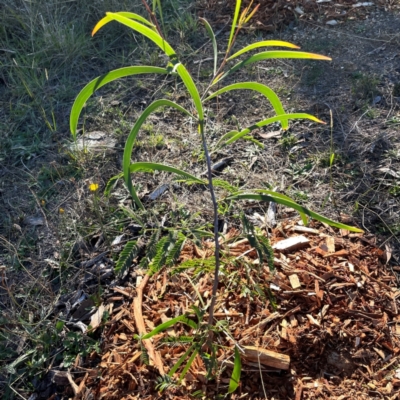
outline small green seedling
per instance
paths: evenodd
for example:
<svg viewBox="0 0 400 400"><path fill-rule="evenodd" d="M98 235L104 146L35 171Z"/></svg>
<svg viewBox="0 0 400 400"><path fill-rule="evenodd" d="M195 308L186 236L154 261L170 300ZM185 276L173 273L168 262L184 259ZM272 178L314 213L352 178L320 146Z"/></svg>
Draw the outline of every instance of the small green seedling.
<svg viewBox="0 0 400 400"><path fill-rule="evenodd" d="M257 11L258 6L252 9L251 4L241 12L241 0L237 0L231 29L224 57L220 61L216 37L210 25L205 19L201 19L211 40L213 51L213 75L209 84L201 94L198 86L175 50L166 40L155 17L155 9L161 10L161 1L155 1L156 7L152 12L148 6L151 22L136 13L126 12L108 12L105 17L98 22L93 31L93 35L110 22L117 21L147 38L159 47L169 60L164 68L152 66L132 66L114 70L95 79L85 86L77 97L72 108L70 119L70 127L73 138L76 139L79 117L86 102L94 92L109 83L123 77L147 74L156 74L180 78L192 100L192 109L187 109L172 101L165 99L156 100L145 109L134 125L126 141L123 156L123 173L119 176L112 178L112 183L122 176L129 192L138 209L145 209L132 183L132 175L138 172L164 171L177 175L180 179L189 183L207 186L212 200L214 217L215 263L213 289L210 304L208 308L208 324L198 326L185 315L174 319L157 327L141 339L149 338L177 323L185 323L197 332L190 347L168 374L171 379L185 361L186 365L179 374L179 382L184 377L197 354L204 354L203 348L213 349L213 336L215 332L214 313L219 279L220 259L218 224L218 201L215 194L214 187L221 183L212 177L211 162L205 127L206 118L204 108L207 102L234 90L250 90L264 96L271 103L276 115L259 121L246 128L227 132L220 137L215 150L232 144L240 140L254 140L250 133L256 129L279 122L284 130L289 129L289 121L297 119L306 119L319 123L325 123L314 116L304 113L286 113L278 95L266 85L256 82L243 82L230 84L220 88L222 81L244 67L264 60L289 58L296 59L330 60L330 58L322 55L298 51L299 47L291 43L278 40L269 40L253 43L232 54L238 33ZM189 119L195 121L202 143L202 148L207 166L207 180L195 176L189 172L163 164L151 162L131 162L131 156L138 135L149 116L162 107L176 109ZM357 232L363 232L359 229L333 221L298 204L287 196L270 190L256 189L244 192L237 188L226 197L218 200L225 202L236 202L241 200L278 203L298 211L305 225L310 217L335 227ZM136 242L128 242L117 265L117 270L121 271L139 253ZM237 389L240 378L240 352L236 345L234 367L229 389L229 394ZM200 325L206 310L195 310ZM262 241L258 245L268 253L268 244ZM160 381L160 388L171 384L170 380ZM158 251L158 264L167 259ZM271 46L292 49L290 50L270 50ZM249 51L265 50L249 56ZM166 241L162 247L169 251ZM243 59L235 63L238 58Z"/></svg>

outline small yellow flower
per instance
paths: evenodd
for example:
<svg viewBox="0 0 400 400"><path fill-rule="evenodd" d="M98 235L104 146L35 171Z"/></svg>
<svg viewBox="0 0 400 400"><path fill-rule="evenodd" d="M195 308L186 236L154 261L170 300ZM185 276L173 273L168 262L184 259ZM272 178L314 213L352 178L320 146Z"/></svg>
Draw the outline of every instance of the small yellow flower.
<svg viewBox="0 0 400 400"><path fill-rule="evenodd" d="M45 200L41 200L41 204L43 207L46 203Z"/></svg>
<svg viewBox="0 0 400 400"><path fill-rule="evenodd" d="M89 186L89 190L92 192L94 192L98 190L99 186L99 185L95 183L91 183Z"/></svg>
<svg viewBox="0 0 400 400"><path fill-rule="evenodd" d="M59 211L60 214L62 214L66 211L62 208L60 208Z"/></svg>

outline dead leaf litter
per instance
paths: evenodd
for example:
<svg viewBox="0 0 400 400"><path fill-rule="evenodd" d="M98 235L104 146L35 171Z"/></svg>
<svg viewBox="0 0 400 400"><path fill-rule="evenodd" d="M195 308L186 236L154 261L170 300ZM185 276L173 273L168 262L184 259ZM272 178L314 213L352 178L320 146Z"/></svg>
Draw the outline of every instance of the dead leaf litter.
<svg viewBox="0 0 400 400"><path fill-rule="evenodd" d="M217 336L219 347L217 355L221 373L216 380L206 380L206 370L203 360L197 355L181 386L160 393L155 388L157 377L168 372L187 349L187 345L172 341L177 335L193 336L194 332L179 324L143 342L149 356L149 366L143 362L143 350L133 335L149 332L161 323L185 313L195 320L195 316L190 307L208 302L212 290L212 271L204 270L195 275L163 270L151 277L138 270L130 284L110 290L102 306L110 315L104 327L100 356L93 354L74 370L76 379L66 394L99 399L188 399L199 389L210 399L227 392L233 361L234 345L238 345L242 352L242 376L239 388L232 398L261 399L347 399L398 398L400 383L399 357L400 343L399 291L396 278L385 265L385 252L375 246L375 238L342 230L337 232L330 228L315 224L306 229L293 220L278 225L269 236L274 250L275 271L270 273L267 264L260 265L255 250L232 228L221 242L223 259L215 319L228 321L227 333ZM213 245L208 243L201 249L190 243L185 245L177 267L187 260L200 264L213 256ZM281 245L289 240L301 245ZM98 323L98 317L92 315L92 322Z"/></svg>

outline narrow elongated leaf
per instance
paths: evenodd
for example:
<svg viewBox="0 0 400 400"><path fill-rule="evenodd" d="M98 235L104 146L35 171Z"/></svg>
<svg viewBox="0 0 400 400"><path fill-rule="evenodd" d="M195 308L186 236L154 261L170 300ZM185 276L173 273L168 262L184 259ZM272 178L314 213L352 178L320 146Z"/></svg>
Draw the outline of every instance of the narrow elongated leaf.
<svg viewBox="0 0 400 400"><path fill-rule="evenodd" d="M260 41L249 45L238 51L228 58L228 60L232 60L232 59L237 57L240 55L257 48L264 47L275 46L286 47L290 48L299 49L300 47L289 42L277 40L268 40L266 41Z"/></svg>
<svg viewBox="0 0 400 400"><path fill-rule="evenodd" d="M190 184L198 183L197 184L207 185L208 183L184 171L162 164L147 162L138 162L130 165L130 173L141 172L146 172L163 171L173 173L181 176L186 178L178 181L182 182L186 182ZM112 187L116 181L124 177L124 173L123 172L119 174L112 177L107 183L104 193L105 197L109 195Z"/></svg>
<svg viewBox="0 0 400 400"><path fill-rule="evenodd" d="M86 102L94 92L106 84L120 78L140 74L149 74L153 73L162 74L168 74L171 72L165 68L149 66L134 66L130 67L126 67L114 70L96 78L87 84L81 91L76 98L72 107L70 117L70 130L75 140L79 117Z"/></svg>
<svg viewBox="0 0 400 400"><path fill-rule="evenodd" d="M230 379L228 393L232 393L238 388L240 380L241 374L241 359L239 351L236 345L235 347L235 351L234 366L231 378Z"/></svg>
<svg viewBox="0 0 400 400"><path fill-rule="evenodd" d="M220 89L204 100L205 101L209 100L223 93L228 92L232 90L250 90L257 91L265 96L269 100L275 111L277 115L282 115L286 113L281 102L279 98L273 90L267 86L263 84L255 82L242 82L240 83L232 84ZM288 119L284 120L281 120L283 129L288 129Z"/></svg>
<svg viewBox="0 0 400 400"><path fill-rule="evenodd" d="M216 39L215 35L211 26L206 19L202 18L200 18L200 19L204 24L208 34L211 40L213 46L214 56L214 67L213 72L214 76L215 76L217 69L218 55L218 51Z"/></svg>
<svg viewBox="0 0 400 400"><path fill-rule="evenodd" d="M240 133L238 132L240 131L232 130L234 131L230 131L223 135L218 141L216 145L216 149L217 148L222 145L226 145L223 143L230 138L235 136Z"/></svg>
<svg viewBox="0 0 400 400"><path fill-rule="evenodd" d="M170 57L171 62L174 66L173 70L178 73L188 90L193 100L198 113L199 120L204 120L204 115L200 96L192 78L184 65L179 62L175 51L168 42L161 37L157 32L135 21L118 14L108 12L106 15L111 18L123 24L140 33L154 42L159 47ZM99 28L96 26L93 32L93 34L97 32Z"/></svg>
<svg viewBox="0 0 400 400"><path fill-rule="evenodd" d="M192 351L195 349L196 345L194 342L188 349L179 359L176 363L171 369L168 374L168 376L173 377L174 374L179 368Z"/></svg>
<svg viewBox="0 0 400 400"><path fill-rule="evenodd" d="M116 12L115 14L131 19L138 21L141 23L150 27L154 30L155 28L154 24L149 21L143 17L137 14L129 12ZM102 18L96 25L92 32L92 36L102 27L113 20L114 19L109 16L105 16L107 17Z"/></svg>
<svg viewBox="0 0 400 400"><path fill-rule="evenodd" d="M196 323L188 318L186 315L181 315L157 326L156 328L142 337L142 340L149 339L154 336L162 332L171 327L177 323L183 323L187 325L193 329L196 329L197 327Z"/></svg>
<svg viewBox="0 0 400 400"><path fill-rule="evenodd" d="M181 373L179 379L179 384L183 380L186 375L186 374L191 366L194 360L198 353L198 349L196 348L193 352L187 363Z"/></svg>
<svg viewBox="0 0 400 400"><path fill-rule="evenodd" d="M276 194L265 194L243 193L234 195L228 197L227 200L253 200L258 201L273 202L284 205L288 207L292 208L299 212L307 215L312 218L325 223L331 226L355 232L364 232L361 229L343 224L332 220L325 217L302 206L292 201L287 200Z"/></svg>
<svg viewBox="0 0 400 400"><path fill-rule="evenodd" d="M292 114L288 114L280 115L266 119L255 124L251 126L232 136L226 141L221 145L227 145L232 143L236 141L249 133L254 130L278 121L281 122L284 120L295 119L309 119L316 122L325 124L325 123L314 116L304 113L294 113ZM231 134L231 132L228 133Z"/></svg>
<svg viewBox="0 0 400 400"><path fill-rule="evenodd" d="M227 47L227 52L229 52L233 38L237 23L241 6L241 0L236 0L236 3L234 15L231 28L230 34Z"/></svg>
<svg viewBox="0 0 400 400"><path fill-rule="evenodd" d="M95 27L92 32L92 36L97 33L98 30L110 21L115 20L123 24L140 33L151 40L159 47L170 57L176 56L174 49L170 45L167 41L162 38L157 32L145 25L134 20L121 15L116 13L107 12L105 17L97 23Z"/></svg>
<svg viewBox="0 0 400 400"><path fill-rule="evenodd" d="M154 0L153 3L153 12L155 15L156 7L158 8L158 9L161 20L162 25L164 25L163 13L162 11L161 0Z"/></svg>
<svg viewBox="0 0 400 400"><path fill-rule="evenodd" d="M178 67L176 68L176 72L178 73L189 92L195 105L196 110L197 110L199 122L204 120L204 114L202 102L197 88L191 76L183 64L179 63Z"/></svg>
<svg viewBox="0 0 400 400"><path fill-rule="evenodd" d="M148 106L143 112L139 118L136 122L129 135L126 142L123 157L123 167L124 177L125 183L131 195L139 208L144 208L134 189L130 178L131 164L130 160L135 140L140 129L142 125L148 116L156 109L162 106L167 106L175 108L191 117L191 115L188 111L179 105L171 101L165 99L161 99L155 101Z"/></svg>
<svg viewBox="0 0 400 400"><path fill-rule="evenodd" d="M271 195L288 201L293 202L293 199L281 193L273 191L266 189L256 189L255 191L258 193L269 195ZM308 219L307 215L303 212L299 210L297 210L299 213L301 217L304 224L305 225L309 224L308 223Z"/></svg>
<svg viewBox="0 0 400 400"><path fill-rule="evenodd" d="M163 164L148 162L137 162L130 165L130 171L131 173L143 171L144 172L163 171L173 173L184 177L190 179L190 180L199 184L205 184L205 182L191 174L176 168Z"/></svg>
<svg viewBox="0 0 400 400"><path fill-rule="evenodd" d="M222 75L218 77L214 80L212 84L215 84L227 76L238 70L242 67L253 63L267 59L304 59L327 60L331 60L331 58L317 54L304 52L287 51L281 50L274 51L269 51L258 53L238 63Z"/></svg>

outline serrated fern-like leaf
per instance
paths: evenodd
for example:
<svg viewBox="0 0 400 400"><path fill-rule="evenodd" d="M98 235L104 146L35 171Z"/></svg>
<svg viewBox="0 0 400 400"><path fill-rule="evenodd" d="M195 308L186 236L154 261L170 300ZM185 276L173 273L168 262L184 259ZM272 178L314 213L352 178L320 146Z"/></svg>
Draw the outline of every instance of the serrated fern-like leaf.
<svg viewBox="0 0 400 400"><path fill-rule="evenodd" d="M149 355L147 350L143 344L142 343L140 344L141 352L140 359L142 363L146 365L150 365Z"/></svg>
<svg viewBox="0 0 400 400"><path fill-rule="evenodd" d="M196 275L197 273L202 272L210 272L214 271L215 267L215 257L211 257L207 259L197 259L197 258L185 261L171 271L172 275L179 273L185 270L192 269L194 269L193 273Z"/></svg>
<svg viewBox="0 0 400 400"><path fill-rule="evenodd" d="M249 135L250 136L243 136L242 139L245 140L249 141L253 143L259 147L259 148L264 149L265 145L253 137Z"/></svg>
<svg viewBox="0 0 400 400"><path fill-rule="evenodd" d="M253 234L254 236L254 227L253 225L248 219L244 213L242 213L241 212L240 217L242 223L244 234Z"/></svg>
<svg viewBox="0 0 400 400"><path fill-rule="evenodd" d="M261 266L265 259L268 264L270 271L274 271L274 255L273 250L267 237L261 234L257 234L254 226L247 218L243 212L241 218L244 233L250 244L256 250Z"/></svg>
<svg viewBox="0 0 400 400"><path fill-rule="evenodd" d="M150 275L151 275L157 272L162 268L165 263L166 258L168 254L169 247L171 244L172 239L172 235L170 234L160 239L156 247L156 253L150 264Z"/></svg>
<svg viewBox="0 0 400 400"><path fill-rule="evenodd" d="M172 337L168 336L161 340L161 342L166 343L177 344L188 343L192 343L194 339L193 337L189 336L180 336L176 337L170 336Z"/></svg>
<svg viewBox="0 0 400 400"><path fill-rule="evenodd" d="M143 268L147 268L154 257L157 251L157 245L159 241L161 234L161 229L157 228L152 234L146 247L146 256L141 259L140 263L140 267Z"/></svg>
<svg viewBox="0 0 400 400"><path fill-rule="evenodd" d="M115 271L116 274L121 274L128 268L129 268L134 258L138 255L139 249L139 248L136 241L128 241L123 249L120 254L119 257L118 261L116 262Z"/></svg>
<svg viewBox="0 0 400 400"><path fill-rule="evenodd" d="M173 378L168 375L163 375L165 376L161 376L157 377L157 383L155 387L156 389L157 390L161 392L166 390L176 388L177 386Z"/></svg>
<svg viewBox="0 0 400 400"><path fill-rule="evenodd" d="M257 235L257 238L261 246L269 267L269 270L272 271L274 270L274 252L271 245L269 240L266 236L262 235Z"/></svg>
<svg viewBox="0 0 400 400"><path fill-rule="evenodd" d="M232 194L236 193L240 190L238 188L230 184L226 181L222 179L213 179L213 185L216 187L220 187Z"/></svg>
<svg viewBox="0 0 400 400"><path fill-rule="evenodd" d="M138 335L136 334L132 337L134 337L134 339L138 340L141 352L140 359L143 364L148 365L150 364L148 351L147 350L143 343L142 339L143 335Z"/></svg>
<svg viewBox="0 0 400 400"><path fill-rule="evenodd" d="M177 232L176 235L176 240L175 242L168 252L168 254L166 258L166 264L167 266L171 266L175 264L175 263L179 257L183 246L186 240L186 236L181 233L182 232Z"/></svg>

